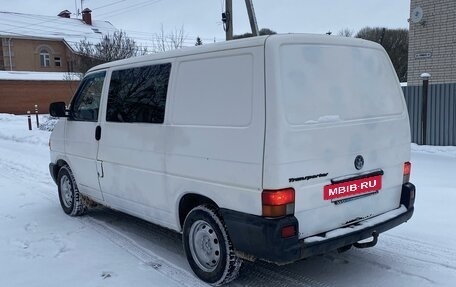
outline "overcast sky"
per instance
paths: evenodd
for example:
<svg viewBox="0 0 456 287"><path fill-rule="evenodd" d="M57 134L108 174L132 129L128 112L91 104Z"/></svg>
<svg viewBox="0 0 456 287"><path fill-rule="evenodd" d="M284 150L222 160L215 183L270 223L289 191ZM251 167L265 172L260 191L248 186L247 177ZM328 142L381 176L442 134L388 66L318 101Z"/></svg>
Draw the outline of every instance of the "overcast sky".
<svg viewBox="0 0 456 287"><path fill-rule="evenodd" d="M337 32L345 28L357 31L365 26L397 28L407 28L410 11L410 0L320 0L316 1L302 0L253 0L259 28L269 28L280 33L298 32L315 33ZM88 7L93 10L92 16L93 20L106 20L111 22L116 28L124 30L132 37L137 39L148 38L160 30L162 23L166 32L183 26L187 39L187 44L193 43L198 34L204 42L224 40L224 33L221 21L221 15L225 0L84 0L84 8ZM82 0L18 0L10 1L2 0L0 9L4 11L56 16L60 11L67 9L72 12L76 12L75 3L80 8ZM234 12L234 34L249 32L250 28L247 16L244 0L233 0Z"/></svg>

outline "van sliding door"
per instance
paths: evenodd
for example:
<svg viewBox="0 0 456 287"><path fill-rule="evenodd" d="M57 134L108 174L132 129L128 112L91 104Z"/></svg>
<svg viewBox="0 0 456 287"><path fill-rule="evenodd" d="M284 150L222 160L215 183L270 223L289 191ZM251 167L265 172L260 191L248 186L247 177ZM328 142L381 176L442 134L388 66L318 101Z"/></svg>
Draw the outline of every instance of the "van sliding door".
<svg viewBox="0 0 456 287"><path fill-rule="evenodd" d="M103 175L100 179L100 184L106 202L116 208L141 217L152 220L165 217L168 212L166 197L164 195L165 189L164 160L166 140L164 122L166 98L171 67L171 63L162 63L112 71L108 92L105 121L101 122L101 135L98 159L102 167Z"/></svg>

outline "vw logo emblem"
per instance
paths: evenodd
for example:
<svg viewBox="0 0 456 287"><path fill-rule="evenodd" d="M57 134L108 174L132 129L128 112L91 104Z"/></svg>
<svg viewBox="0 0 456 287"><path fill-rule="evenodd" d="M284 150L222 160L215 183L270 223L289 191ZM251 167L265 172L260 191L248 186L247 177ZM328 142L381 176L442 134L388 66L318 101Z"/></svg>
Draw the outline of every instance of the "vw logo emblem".
<svg viewBox="0 0 456 287"><path fill-rule="evenodd" d="M359 155L355 158L354 165L357 170L361 170L363 168L364 164L364 160L363 156Z"/></svg>

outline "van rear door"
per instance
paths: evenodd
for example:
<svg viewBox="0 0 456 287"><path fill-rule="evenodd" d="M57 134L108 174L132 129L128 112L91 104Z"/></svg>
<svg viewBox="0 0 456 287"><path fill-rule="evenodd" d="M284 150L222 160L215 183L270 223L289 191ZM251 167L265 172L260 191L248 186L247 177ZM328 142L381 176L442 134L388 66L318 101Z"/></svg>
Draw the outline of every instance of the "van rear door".
<svg viewBox="0 0 456 287"><path fill-rule="evenodd" d="M299 222L300 238L315 235L393 210L400 206L400 201L404 162L410 159L410 131L407 111L398 80L389 58L381 46L367 41L324 36L294 35L269 37L266 43L266 81L267 119L263 189L274 189L290 187L295 188L295 215Z"/></svg>

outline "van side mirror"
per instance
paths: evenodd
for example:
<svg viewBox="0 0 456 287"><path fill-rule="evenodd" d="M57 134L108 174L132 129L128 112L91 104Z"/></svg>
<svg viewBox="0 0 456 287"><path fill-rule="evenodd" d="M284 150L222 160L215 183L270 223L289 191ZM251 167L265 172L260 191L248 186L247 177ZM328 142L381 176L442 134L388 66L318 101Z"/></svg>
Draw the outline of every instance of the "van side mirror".
<svg viewBox="0 0 456 287"><path fill-rule="evenodd" d="M66 110L66 106L64 102L53 102L55 103L51 103L49 109L50 115L53 117L67 117Z"/></svg>

